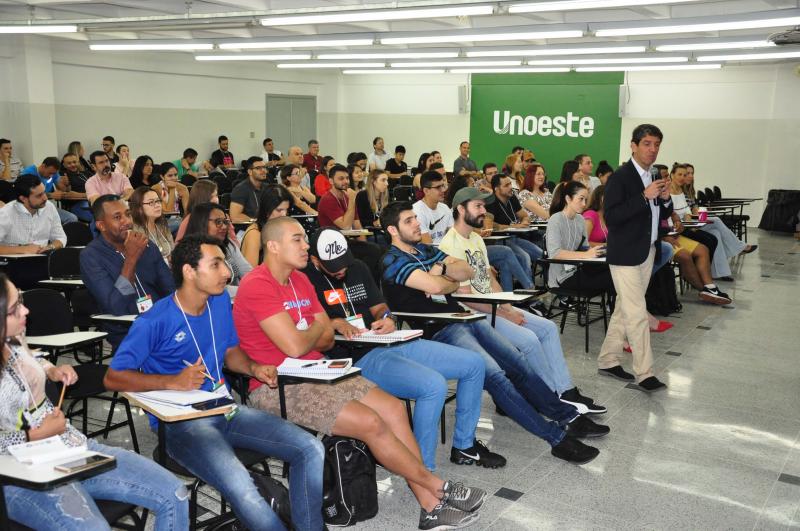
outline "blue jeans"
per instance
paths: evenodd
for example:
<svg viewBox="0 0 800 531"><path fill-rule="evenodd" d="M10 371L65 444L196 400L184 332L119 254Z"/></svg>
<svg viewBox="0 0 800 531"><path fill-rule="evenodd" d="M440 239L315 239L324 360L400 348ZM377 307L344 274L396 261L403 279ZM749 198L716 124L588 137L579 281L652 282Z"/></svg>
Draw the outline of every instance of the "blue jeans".
<svg viewBox="0 0 800 531"><path fill-rule="evenodd" d="M496 330L526 356L528 362L537 374L547 385L550 389L560 395L564 392L575 387L573 383L563 355L558 327L551 321L522 310L516 309L523 313L525 321L522 325L517 325L499 315L496 319Z"/></svg>
<svg viewBox="0 0 800 531"><path fill-rule="evenodd" d="M256 451L290 463L289 490L293 525L299 530L319 530L323 527L322 512L323 446L317 439L301 428L283 419L248 407L240 406L239 411L230 421L221 415L165 424L167 452L179 463L217 490L231 505L235 513L247 528L254 531L284 529L283 524L259 493L248 472L234 453L234 447Z"/></svg>
<svg viewBox="0 0 800 531"><path fill-rule="evenodd" d="M15 521L37 530L59 530L90 531L111 529L95 504L94 499L124 502L147 508L155 513L155 530L188 530L188 491L180 480L151 460L121 448L106 446L91 439L87 442L89 450L115 456L117 463L114 469L81 481L74 481L51 490L39 491L16 487L6 486L4 490L9 517Z"/></svg>
<svg viewBox="0 0 800 531"><path fill-rule="evenodd" d="M503 291L512 291L514 280L515 278L525 290L533 287L532 274L530 266L525 269L510 247L503 245L487 245L487 254L490 264L498 270L500 283Z"/></svg>
<svg viewBox="0 0 800 531"><path fill-rule="evenodd" d="M506 245L511 248L514 253L522 264L523 268L527 271L531 271L532 264L533 264L544 255L542 249L535 244L528 240L515 236L506 241Z"/></svg>
<svg viewBox="0 0 800 531"><path fill-rule="evenodd" d="M70 210L71 213L75 215L81 221L88 223L90 223L94 221L93 215L90 207L88 201L84 200L76 203Z"/></svg>
<svg viewBox="0 0 800 531"><path fill-rule="evenodd" d="M484 382L485 365L480 355L475 352L437 342L420 339L395 346L374 348L354 365L361 368L364 377L374 382L383 390L397 397L415 399L413 418L413 430L420 447L425 466L431 471L435 470L435 458L437 443L437 427L448 389L447 380L453 379L458 380L456 399L455 423L452 446L459 449L470 449L474 443L476 427L480 416L481 398Z"/></svg>
<svg viewBox="0 0 800 531"><path fill-rule="evenodd" d="M660 256L658 261L654 263L652 271L651 276L655 274L659 269L668 263L671 259L674 251L672 246L668 243L660 240L658 242L661 248Z"/></svg>
<svg viewBox="0 0 800 531"><path fill-rule="evenodd" d="M526 430L541 438L553 446L557 445L566 435L561 427L577 416L577 411L573 406L563 403L558 398L536 374L524 355L520 352L490 325L487 320L475 322L449 325L435 334L432 339L478 352L483 357L486 372L484 386L499 407ZM543 418L539 413L548 417L556 422L550 422Z"/></svg>
<svg viewBox="0 0 800 531"><path fill-rule="evenodd" d="M57 211L62 225L72 222L77 222L78 218L74 213L62 209L57 207Z"/></svg>

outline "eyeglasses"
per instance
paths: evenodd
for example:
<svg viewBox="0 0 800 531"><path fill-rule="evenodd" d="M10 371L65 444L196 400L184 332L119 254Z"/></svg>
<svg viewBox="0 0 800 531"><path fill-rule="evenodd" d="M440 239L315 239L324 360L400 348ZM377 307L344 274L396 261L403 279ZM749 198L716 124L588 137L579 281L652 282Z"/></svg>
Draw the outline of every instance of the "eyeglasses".
<svg viewBox="0 0 800 531"><path fill-rule="evenodd" d="M214 223L216 227L220 228L229 226L231 223L228 219L224 218L219 218L215 219L210 219L209 221Z"/></svg>
<svg viewBox="0 0 800 531"><path fill-rule="evenodd" d="M266 165L260 165L258 166L252 166L252 168L250 169L257 170L266 170Z"/></svg>
<svg viewBox="0 0 800 531"><path fill-rule="evenodd" d="M153 200L140 203L144 206L155 207L156 204L160 204L161 202L160 200L156 199L157 200Z"/></svg>
<svg viewBox="0 0 800 531"><path fill-rule="evenodd" d="M13 315L18 316L22 307L24 307L23 295L20 291L18 294L18 299L16 303L10 307L7 313L7 316L11 316Z"/></svg>
<svg viewBox="0 0 800 531"><path fill-rule="evenodd" d="M441 184L437 186L430 186L426 188L435 189L441 191L447 190L448 189L448 185L446 184Z"/></svg>

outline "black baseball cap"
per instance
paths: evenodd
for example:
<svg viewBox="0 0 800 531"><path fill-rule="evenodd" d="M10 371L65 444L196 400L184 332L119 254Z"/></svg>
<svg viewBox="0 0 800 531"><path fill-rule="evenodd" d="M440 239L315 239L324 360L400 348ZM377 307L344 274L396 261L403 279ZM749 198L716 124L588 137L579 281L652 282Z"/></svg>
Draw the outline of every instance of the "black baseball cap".
<svg viewBox="0 0 800 531"><path fill-rule="evenodd" d="M309 244L311 254L319 259L327 271L334 273L340 271L345 268L350 266L354 262L354 258L350 249L346 238L341 232L333 228L328 227L319 229L312 234Z"/></svg>

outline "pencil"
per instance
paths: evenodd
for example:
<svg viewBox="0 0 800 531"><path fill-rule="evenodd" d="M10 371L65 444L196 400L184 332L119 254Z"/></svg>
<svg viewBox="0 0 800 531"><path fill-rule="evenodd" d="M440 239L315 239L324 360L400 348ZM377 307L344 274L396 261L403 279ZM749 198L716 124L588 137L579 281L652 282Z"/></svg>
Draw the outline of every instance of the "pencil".
<svg viewBox="0 0 800 531"><path fill-rule="evenodd" d="M65 382L62 386L62 388L58 404L56 408L57 409L61 409L63 402L67 385Z"/></svg>

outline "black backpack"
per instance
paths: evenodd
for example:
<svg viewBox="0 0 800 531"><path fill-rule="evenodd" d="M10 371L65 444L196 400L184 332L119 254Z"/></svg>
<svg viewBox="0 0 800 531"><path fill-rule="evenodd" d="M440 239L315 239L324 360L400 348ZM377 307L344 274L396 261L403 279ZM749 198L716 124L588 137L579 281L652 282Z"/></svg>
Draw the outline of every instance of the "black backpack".
<svg viewBox="0 0 800 531"><path fill-rule="evenodd" d="M250 471L250 474L260 494L285 525L287 529L292 529L291 518L291 513L288 489L280 482L273 478L258 472ZM209 531L246 531L247 527L233 514L231 514L209 529Z"/></svg>
<svg viewBox="0 0 800 531"><path fill-rule="evenodd" d="M647 309L652 315L668 316L673 313L682 311L682 304L678 301L673 270L668 263L657 271L652 277L645 295Z"/></svg>
<svg viewBox="0 0 800 531"><path fill-rule="evenodd" d="M378 513L378 507L375 460L365 443L359 440L343 437L327 436L322 439L325 450L325 457L323 487L323 518L326 524L333 526L350 526L358 522L373 518Z"/></svg>

